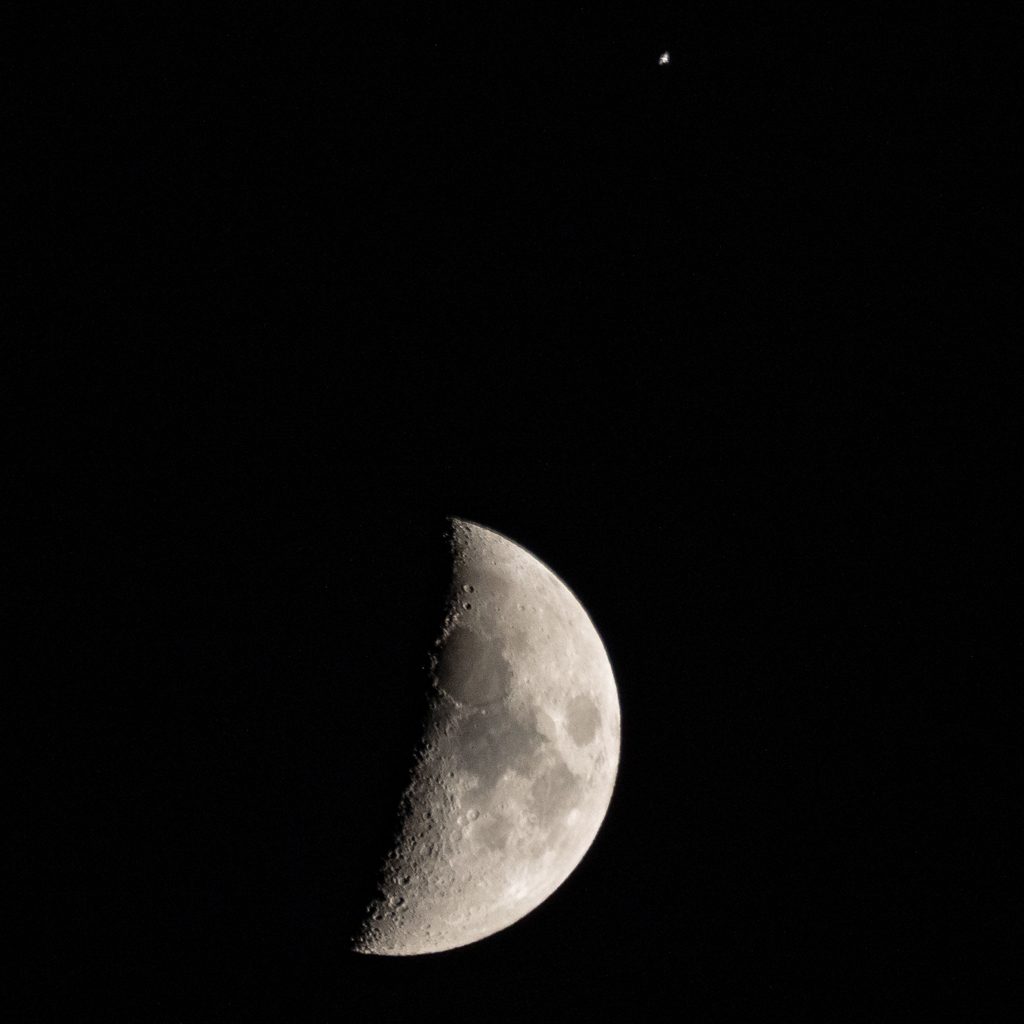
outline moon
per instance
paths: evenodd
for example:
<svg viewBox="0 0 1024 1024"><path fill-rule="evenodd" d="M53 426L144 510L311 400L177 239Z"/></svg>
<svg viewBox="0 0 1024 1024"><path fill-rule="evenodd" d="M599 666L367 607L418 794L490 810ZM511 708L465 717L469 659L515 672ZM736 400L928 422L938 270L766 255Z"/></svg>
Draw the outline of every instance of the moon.
<svg viewBox="0 0 1024 1024"><path fill-rule="evenodd" d="M535 908L563 883L589 849L608 810L618 767L620 743L620 711L616 686L606 650L588 614L566 585L535 556L499 533L462 519L451 519L452 577L445 620L430 660L429 710L422 743L403 799L395 844L385 861L377 891L351 948L357 952L399 956L438 952L473 943L511 925Z"/></svg>

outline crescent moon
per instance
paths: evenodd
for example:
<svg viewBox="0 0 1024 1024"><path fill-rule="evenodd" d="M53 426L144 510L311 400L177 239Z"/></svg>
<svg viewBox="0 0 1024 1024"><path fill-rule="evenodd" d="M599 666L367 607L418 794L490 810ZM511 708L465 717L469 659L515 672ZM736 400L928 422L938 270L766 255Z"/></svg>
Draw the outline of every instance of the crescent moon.
<svg viewBox="0 0 1024 1024"><path fill-rule="evenodd" d="M352 947L357 953L411 955L442 951L476 942L516 922L550 896L578 865L595 838L609 806L618 767L620 743L620 708L611 666L598 632L577 598L545 564L501 534L466 520L452 519L453 572L446 617L430 663L430 707L423 740L403 802L396 844L386 859L378 889Z"/></svg>

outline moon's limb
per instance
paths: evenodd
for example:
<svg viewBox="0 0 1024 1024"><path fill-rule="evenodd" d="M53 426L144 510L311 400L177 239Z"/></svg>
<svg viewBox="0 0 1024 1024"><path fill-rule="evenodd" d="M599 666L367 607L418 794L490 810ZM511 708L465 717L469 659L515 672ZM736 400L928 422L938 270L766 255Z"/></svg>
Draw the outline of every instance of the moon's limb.
<svg viewBox="0 0 1024 1024"><path fill-rule="evenodd" d="M554 573L528 552L496 532L456 518L453 523L453 575L447 615L431 668L431 708L422 751L403 800L404 816L396 847L387 859L380 888L353 948L359 952L402 955L441 951L474 942L512 924L546 899L569 875L590 847L608 809L617 770L619 751L619 703L610 663L597 631L577 599Z"/></svg>

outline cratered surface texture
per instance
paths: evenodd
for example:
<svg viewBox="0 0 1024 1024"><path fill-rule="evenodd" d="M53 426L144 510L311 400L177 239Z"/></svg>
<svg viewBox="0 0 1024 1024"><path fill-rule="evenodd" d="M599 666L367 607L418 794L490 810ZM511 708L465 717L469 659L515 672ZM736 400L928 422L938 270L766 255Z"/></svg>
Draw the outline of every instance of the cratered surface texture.
<svg viewBox="0 0 1024 1024"><path fill-rule="evenodd" d="M446 618L431 661L430 713L410 784L405 793L396 845L386 859L379 889L352 948L363 953L407 955L442 951L471 943L511 925L546 899L571 874L593 841L608 808L617 771L620 739L618 698L610 663L597 631L579 601L553 572L528 552L495 531L458 519L452 521L453 573Z"/></svg>

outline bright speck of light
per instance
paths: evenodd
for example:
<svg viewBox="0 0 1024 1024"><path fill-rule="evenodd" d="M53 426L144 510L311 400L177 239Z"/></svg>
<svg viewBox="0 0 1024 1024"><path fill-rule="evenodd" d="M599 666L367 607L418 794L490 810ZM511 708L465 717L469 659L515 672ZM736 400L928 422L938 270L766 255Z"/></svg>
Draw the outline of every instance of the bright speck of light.
<svg viewBox="0 0 1024 1024"><path fill-rule="evenodd" d="M659 65L663 65L669 63L669 53L666 51L659 57L658 61Z"/></svg>

